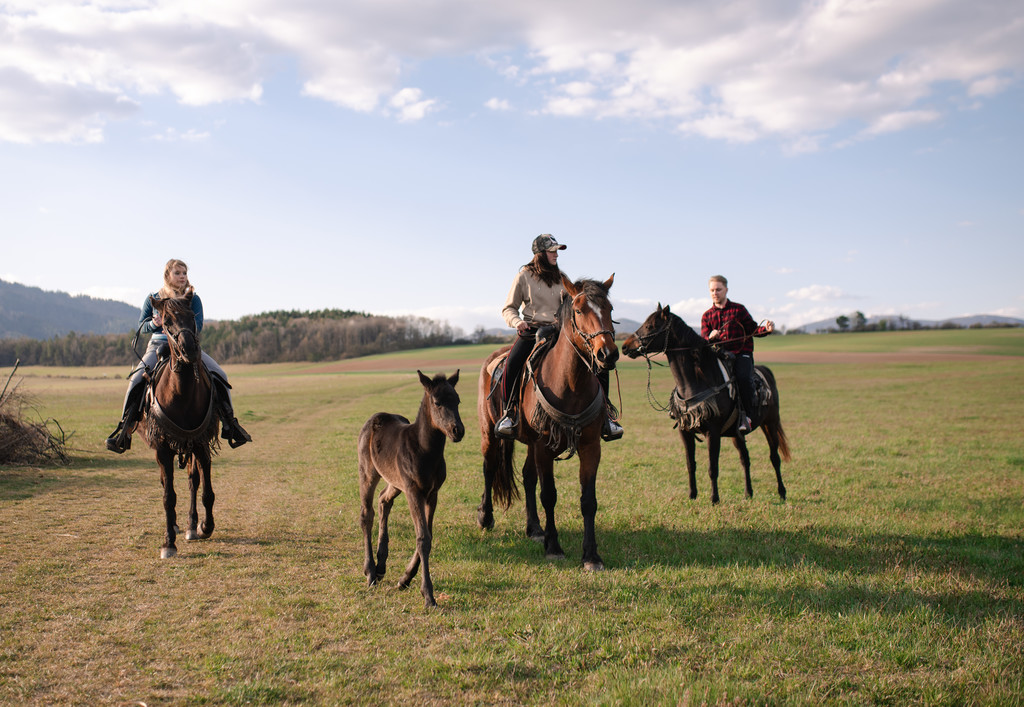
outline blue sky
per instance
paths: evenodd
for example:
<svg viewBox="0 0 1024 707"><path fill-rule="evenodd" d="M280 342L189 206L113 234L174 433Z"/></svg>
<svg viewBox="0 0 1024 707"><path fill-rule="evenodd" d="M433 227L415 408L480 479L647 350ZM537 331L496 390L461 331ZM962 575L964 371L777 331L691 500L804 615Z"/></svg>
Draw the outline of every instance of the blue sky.
<svg viewBox="0 0 1024 707"><path fill-rule="evenodd" d="M502 326L499 312L516 269L530 258L531 239L546 231L568 245L559 263L571 277L616 275L612 296L617 316L640 320L660 301L694 322L709 304L705 282L712 273L729 277L731 298L788 328L854 311L932 319L984 313L1024 318L1024 31L1024 7L1012 0L692 2L658 0L494 3L465 0L287 0L14 2L0 5L0 279L140 304L171 257L184 259L210 319L229 319L269 310L339 308L394 315L421 314L465 329Z"/></svg>

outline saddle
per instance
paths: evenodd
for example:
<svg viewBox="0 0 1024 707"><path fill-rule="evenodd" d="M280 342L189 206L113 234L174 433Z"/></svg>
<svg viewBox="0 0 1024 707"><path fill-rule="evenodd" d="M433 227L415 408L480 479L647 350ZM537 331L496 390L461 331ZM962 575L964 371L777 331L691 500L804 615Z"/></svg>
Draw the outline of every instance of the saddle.
<svg viewBox="0 0 1024 707"><path fill-rule="evenodd" d="M751 380L753 391L753 400L755 407L759 410L769 404L771 400L771 391L770 386L766 378L756 364L753 368L754 374ZM739 404L739 388L734 382L735 378L734 365L736 354L714 347L719 359L724 364L727 375L727 380L729 384L730 396L734 403ZM754 411L748 411L749 414Z"/></svg>
<svg viewBox="0 0 1024 707"><path fill-rule="evenodd" d="M530 377L534 369L538 368L544 357L553 345L557 338L558 330L557 326L545 326L538 330L535 344L521 372L519 381L521 384L518 389L521 396L523 387ZM491 384L487 399L500 398L501 383L505 375L506 364L510 352L506 352L495 358L488 367L488 372L491 377Z"/></svg>

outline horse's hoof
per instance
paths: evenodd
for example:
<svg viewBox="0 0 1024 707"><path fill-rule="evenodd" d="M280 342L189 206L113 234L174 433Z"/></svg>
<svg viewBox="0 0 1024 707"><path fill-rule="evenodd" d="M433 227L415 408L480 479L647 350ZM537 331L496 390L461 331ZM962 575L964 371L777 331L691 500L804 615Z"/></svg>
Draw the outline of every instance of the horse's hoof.
<svg viewBox="0 0 1024 707"><path fill-rule="evenodd" d="M605 567L601 561L588 561L583 564L583 569L587 571L594 572L604 571Z"/></svg>
<svg viewBox="0 0 1024 707"><path fill-rule="evenodd" d="M478 525L481 530L489 531L493 529L494 525L494 520L493 515L486 515L483 513L478 513Z"/></svg>
<svg viewBox="0 0 1024 707"><path fill-rule="evenodd" d="M200 536L195 530L189 529L185 535L185 541L192 541L196 540L200 538Z"/></svg>
<svg viewBox="0 0 1024 707"><path fill-rule="evenodd" d="M437 609L437 602L431 597L425 600L425 609Z"/></svg>
<svg viewBox="0 0 1024 707"><path fill-rule="evenodd" d="M545 554L545 559L553 561L560 560L564 560L565 558L564 552L556 552L554 553L550 552Z"/></svg>
<svg viewBox="0 0 1024 707"><path fill-rule="evenodd" d="M161 559L167 559L173 557L177 554L176 548L171 547L169 548L161 548Z"/></svg>
<svg viewBox="0 0 1024 707"><path fill-rule="evenodd" d="M533 541L539 543L543 543L545 539L544 533L542 532L527 533L528 538Z"/></svg>
<svg viewBox="0 0 1024 707"><path fill-rule="evenodd" d="M375 576L369 576L368 579L368 586L372 587L377 585L379 579Z"/></svg>

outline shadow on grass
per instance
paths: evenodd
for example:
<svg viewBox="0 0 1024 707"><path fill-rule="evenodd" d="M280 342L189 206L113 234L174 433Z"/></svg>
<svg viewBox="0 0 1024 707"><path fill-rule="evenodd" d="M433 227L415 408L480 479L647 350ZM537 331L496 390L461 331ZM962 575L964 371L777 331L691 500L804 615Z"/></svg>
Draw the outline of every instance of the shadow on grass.
<svg viewBox="0 0 1024 707"><path fill-rule="evenodd" d="M0 501L23 501L56 490L82 490L100 487L107 489L122 489L136 486L136 482L131 479L118 476L111 473L111 466L129 467L138 463L123 464L87 469L63 467L6 467L0 471Z"/></svg>
<svg viewBox="0 0 1024 707"><path fill-rule="evenodd" d="M1024 601L995 595L984 588L964 587L963 591L925 591L902 587L902 576L934 575L940 577L937 585L950 586L942 575L957 575L981 584L1013 588L1024 586L1024 541L1014 538L977 534L942 536L921 536L875 533L851 534L848 529L824 527L798 531L756 532L742 529L683 531L655 527L647 530L598 530L599 549L608 569L638 572L680 569L723 571L710 574L700 572L700 584L705 591L710 580L716 594L726 594L736 602L775 605L784 613L800 613L803 609L848 612L870 609L896 614L927 607L951 618L980 622L995 615L1024 616ZM450 552L463 559L502 565L540 566L551 563L544 558L541 546L525 537L521 529L487 532L469 528L452 536ZM560 532L560 541L566 551L565 571L579 571L581 537L578 531ZM790 576L778 589L766 589L761 570ZM693 588L675 584L662 587L660 592L682 596ZM653 598L659 592L643 580L645 597ZM608 591L603 583L593 591Z"/></svg>

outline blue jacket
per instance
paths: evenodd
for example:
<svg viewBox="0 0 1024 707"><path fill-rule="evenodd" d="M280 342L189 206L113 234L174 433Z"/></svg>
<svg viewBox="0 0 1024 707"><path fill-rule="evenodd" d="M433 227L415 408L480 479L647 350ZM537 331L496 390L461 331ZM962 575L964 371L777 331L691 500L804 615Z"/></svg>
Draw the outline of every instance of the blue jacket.
<svg viewBox="0 0 1024 707"><path fill-rule="evenodd" d="M141 326L140 330L140 334L154 334L150 341L157 340L166 340L166 335L163 331L162 327L155 326L152 321L154 310L149 297L159 298L159 293L156 292L146 297L141 310L139 322ZM203 329L203 307L200 297L194 293L192 300L192 309L195 317L197 335Z"/></svg>

